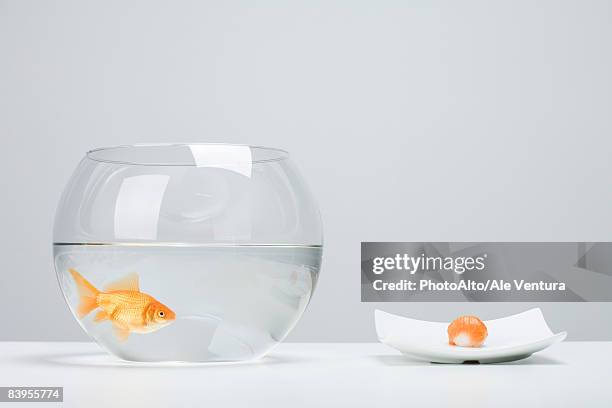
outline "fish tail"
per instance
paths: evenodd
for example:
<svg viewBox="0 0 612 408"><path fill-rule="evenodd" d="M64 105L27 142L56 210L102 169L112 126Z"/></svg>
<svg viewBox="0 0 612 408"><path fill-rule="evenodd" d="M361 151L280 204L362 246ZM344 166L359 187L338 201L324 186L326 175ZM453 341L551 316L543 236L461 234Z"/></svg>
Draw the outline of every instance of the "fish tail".
<svg viewBox="0 0 612 408"><path fill-rule="evenodd" d="M78 307L77 312L80 318L84 317L97 307L97 296L100 292L76 270L70 267L69 271L75 281L80 298L80 303Z"/></svg>

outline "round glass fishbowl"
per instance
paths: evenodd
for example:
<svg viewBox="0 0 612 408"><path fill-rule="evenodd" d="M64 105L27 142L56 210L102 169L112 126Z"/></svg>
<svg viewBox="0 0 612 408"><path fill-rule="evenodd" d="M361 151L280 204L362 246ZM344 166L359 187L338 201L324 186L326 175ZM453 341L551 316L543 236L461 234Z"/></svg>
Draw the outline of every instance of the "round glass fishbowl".
<svg viewBox="0 0 612 408"><path fill-rule="evenodd" d="M70 309L84 330L105 349L124 360L153 362L170 361L201 362L250 360L262 356L287 336L307 307L317 282L322 257L322 227L319 213L312 195L285 151L273 148L219 144L155 144L102 148L88 152L76 169L64 192L56 214L54 233L54 263L60 286Z"/></svg>

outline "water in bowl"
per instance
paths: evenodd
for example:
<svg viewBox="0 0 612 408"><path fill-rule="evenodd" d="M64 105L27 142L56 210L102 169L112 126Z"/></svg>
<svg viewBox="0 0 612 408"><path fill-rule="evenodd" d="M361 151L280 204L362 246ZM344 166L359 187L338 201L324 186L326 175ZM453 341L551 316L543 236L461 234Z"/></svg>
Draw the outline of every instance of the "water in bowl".
<svg viewBox="0 0 612 408"><path fill-rule="evenodd" d="M131 333L126 341L120 340L115 333L111 321L94 322L97 309L78 320L88 333L115 355L131 361L236 361L256 358L264 354L285 337L299 319L310 299L318 277L322 250L320 246L263 245L201 245L179 244L107 243L93 244L55 243L54 248L55 268L67 302L75 316L79 303L79 296L75 281L68 269L74 268L94 286L103 291L105 286L133 272L138 274L140 291L153 297L176 313L176 321L151 333Z"/></svg>

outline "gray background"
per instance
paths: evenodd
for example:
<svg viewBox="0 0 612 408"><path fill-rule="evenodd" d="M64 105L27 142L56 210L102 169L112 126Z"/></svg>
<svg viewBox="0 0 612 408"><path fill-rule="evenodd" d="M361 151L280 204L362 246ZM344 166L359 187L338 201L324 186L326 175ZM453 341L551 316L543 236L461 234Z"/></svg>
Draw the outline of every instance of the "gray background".
<svg viewBox="0 0 612 408"><path fill-rule="evenodd" d="M244 1L42 1L0 0L0 135L2 142L0 215L2 259L0 278L0 340L74 340L86 338L64 305L53 273L50 244L54 210L63 186L84 152L92 147L139 142L178 141L236 142L277 146L289 150L317 195L325 223L326 245L323 271L312 305L289 339L295 341L374 341L373 309L378 307L423 318L449 319L460 313L476 313L486 318L526 309L528 304L360 303L360 241L612 241L612 186L610 168L612 117L612 7L610 1ZM612 339L612 304L555 304L541 305L554 330L568 329L571 339Z"/></svg>

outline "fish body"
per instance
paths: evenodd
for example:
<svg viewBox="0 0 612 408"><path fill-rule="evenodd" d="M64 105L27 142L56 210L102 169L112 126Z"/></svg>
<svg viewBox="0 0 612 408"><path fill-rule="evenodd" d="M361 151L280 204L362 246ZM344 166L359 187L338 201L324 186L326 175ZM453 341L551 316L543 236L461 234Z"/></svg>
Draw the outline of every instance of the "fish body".
<svg viewBox="0 0 612 408"><path fill-rule="evenodd" d="M481 347L489 333L486 326L477 316L461 316L453 321L448 327L448 331L449 345L465 347Z"/></svg>
<svg viewBox="0 0 612 408"><path fill-rule="evenodd" d="M68 270L75 281L80 298L80 302L77 313L81 319L95 309L99 309L94 318L95 323L109 320L113 325L114 331L119 340L126 341L131 332L144 334L153 332L173 322L177 316L172 310L151 296L140 291L137 274L131 274L124 278L107 286L104 291L98 290L75 269Z"/></svg>

